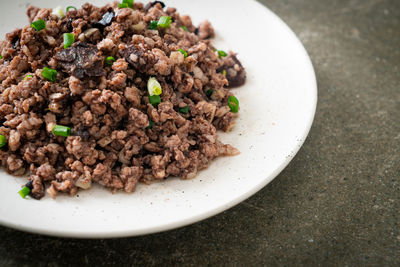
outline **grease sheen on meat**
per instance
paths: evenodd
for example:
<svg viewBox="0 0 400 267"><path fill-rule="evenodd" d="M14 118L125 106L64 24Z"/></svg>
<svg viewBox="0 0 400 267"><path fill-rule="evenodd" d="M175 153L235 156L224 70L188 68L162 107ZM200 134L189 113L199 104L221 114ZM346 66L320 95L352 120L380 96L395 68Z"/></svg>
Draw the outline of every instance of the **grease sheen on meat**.
<svg viewBox="0 0 400 267"><path fill-rule="evenodd" d="M60 19L49 9L30 6L26 12L31 22L42 18L46 23L46 29L39 31L27 26L7 34L5 40L0 43L0 94L0 133L6 137L8 145L0 150L0 163L10 174L21 175L28 173L33 188L31 196L38 199L44 196L46 191L54 198L60 191L72 195L97 183L114 191L121 190L132 192L138 182L148 183L173 176L189 179L195 177L199 171L208 167L215 157L236 155L240 152L231 145L220 143L216 130L229 131L234 125L237 114L231 113L227 102L232 93L228 87L243 85L246 78L245 70L234 53L230 52L227 57L219 58L210 38L216 35L209 21L205 21L195 28L189 16L179 14L175 8L164 7L162 2L156 1L145 5L136 2L133 8L118 8L117 1L98 8L86 2L80 9L67 12L65 17ZM162 85L161 104L154 106L148 102L147 80L152 76ZM151 21L156 21L162 16L169 16L173 19L168 29L150 30L149 25ZM72 133L69 137L54 136L51 131L56 124L71 127ZM58 73L55 82L47 81L41 74L43 67L56 69ZM63 33L73 33L76 42L68 49L63 48ZM115 62L110 66L104 63L106 57L115 57ZM188 52L186 56L177 49L182 49Z"/></svg>

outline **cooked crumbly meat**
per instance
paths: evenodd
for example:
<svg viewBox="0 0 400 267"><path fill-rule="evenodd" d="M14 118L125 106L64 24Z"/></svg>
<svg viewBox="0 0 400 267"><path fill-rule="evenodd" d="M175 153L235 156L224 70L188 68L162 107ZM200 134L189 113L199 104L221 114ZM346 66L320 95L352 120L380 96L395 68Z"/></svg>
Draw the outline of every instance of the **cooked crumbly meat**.
<svg viewBox="0 0 400 267"><path fill-rule="evenodd" d="M26 13L28 17L30 22L33 22L34 19L40 10L40 8L32 6L29 6Z"/></svg>
<svg viewBox="0 0 400 267"><path fill-rule="evenodd" d="M207 39L211 38L215 36L214 29L209 21L205 21L201 23L200 24L197 31L198 31L198 35L200 39Z"/></svg>
<svg viewBox="0 0 400 267"><path fill-rule="evenodd" d="M154 1L144 5L135 1L134 8L118 8L117 1L99 8L87 3L77 10L70 10L63 19L51 14L52 10L30 6L27 11L30 22L42 19L46 22L46 29L38 31L29 26L12 31L0 45L0 119L2 123L0 133L7 139L7 146L0 149L0 163L12 175L23 175L29 169L33 198L39 199L47 193L53 198L60 192L74 195L80 190L89 189L94 182L113 190L133 192L138 182L146 183L175 176L185 179L194 178L200 170L207 168L215 157L236 155L240 152L231 145L220 143L216 130L230 131L235 123L236 113L232 113L227 99L234 94L227 87L243 85L247 74L234 53L221 58L209 39L215 35L213 28L208 20L195 27L189 16L179 14L175 8L166 8L162 1ZM150 103L147 82L154 77L162 87L159 105ZM168 28L149 29L151 21L157 21L163 16L171 16L172 22ZM71 135L67 137L53 135L52 131L55 124L71 127ZM63 49L63 33L73 33L75 42L71 47ZM48 80L41 72L45 67L58 70L53 82ZM110 64L104 63L107 56L116 59Z"/></svg>

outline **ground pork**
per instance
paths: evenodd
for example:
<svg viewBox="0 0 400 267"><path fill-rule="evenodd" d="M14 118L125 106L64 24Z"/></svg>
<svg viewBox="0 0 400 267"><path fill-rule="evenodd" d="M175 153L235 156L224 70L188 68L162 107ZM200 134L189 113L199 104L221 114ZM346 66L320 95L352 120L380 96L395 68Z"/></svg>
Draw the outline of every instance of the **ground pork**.
<svg viewBox="0 0 400 267"><path fill-rule="evenodd" d="M196 27L189 16L179 14L175 8L167 7L160 1L154 1L144 5L135 1L133 8L118 8L117 1L99 8L87 3L79 9L68 11L63 19L51 14L52 10L29 6L27 12L30 23L41 18L46 22L46 29L38 31L29 26L9 32L0 44L0 121L0 134L6 138L7 145L0 149L0 163L10 174L23 175L29 170L29 184L32 198L41 199L46 193L55 198L60 192L74 195L80 190L89 189L94 182L115 191L120 190L133 193L138 182L149 182L175 176L185 179L193 179L201 169L207 168L215 157L236 155L240 152L231 145L220 143L217 130L229 131L234 127L236 115L229 107L228 98L234 94L227 88L241 85L245 82L246 73L235 53L231 52L226 55L215 48L210 39L216 35L210 21L205 21ZM147 85L149 78L155 78L162 87L159 103L150 102ZM170 16L172 21L168 28L151 29L150 24L159 20L161 16ZM56 125L68 126L72 131L68 137L52 133ZM64 48L63 37L64 33L73 33L75 41L70 47ZM46 66L58 72L52 79L42 73Z"/></svg>

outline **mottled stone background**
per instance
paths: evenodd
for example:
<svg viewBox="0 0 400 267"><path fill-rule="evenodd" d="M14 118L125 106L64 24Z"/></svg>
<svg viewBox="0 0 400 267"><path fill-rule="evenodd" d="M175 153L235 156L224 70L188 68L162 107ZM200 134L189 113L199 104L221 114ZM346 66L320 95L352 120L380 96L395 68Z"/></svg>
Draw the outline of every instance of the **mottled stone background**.
<svg viewBox="0 0 400 267"><path fill-rule="evenodd" d="M319 99L315 121L307 141L289 166L270 184L254 196L237 206L208 220L177 230L141 237L107 240L71 240L28 234L0 227L0 266L121 265L235 265L242 266L277 265L400 266L400 184L400 0L260 0L286 22L300 38L311 56L317 75L319 90Z"/></svg>

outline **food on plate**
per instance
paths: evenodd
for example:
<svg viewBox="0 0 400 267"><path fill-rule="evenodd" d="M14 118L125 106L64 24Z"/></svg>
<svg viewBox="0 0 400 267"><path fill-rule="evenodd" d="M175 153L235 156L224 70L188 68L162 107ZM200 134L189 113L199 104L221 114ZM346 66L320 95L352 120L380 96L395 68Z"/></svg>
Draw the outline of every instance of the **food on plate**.
<svg viewBox="0 0 400 267"><path fill-rule="evenodd" d="M247 74L234 52L227 53L214 47L210 39L215 35L213 27L207 20L195 28L189 16L179 14L175 8L167 7L160 0L145 4L125 0L97 7L87 3L80 8L73 7L48 9L30 6L27 11L31 25L9 32L0 44L0 94L0 117L2 124L0 128L0 161L8 173L19 176L29 173L28 183L18 193L23 197L29 195L36 199L42 198L46 191L54 198L60 191L74 196L80 189L89 189L94 182L115 191L120 190L132 192L138 182L148 183L173 176L188 179L194 178L199 170L206 169L215 157L236 155L240 152L231 145L220 143L216 130L229 131L234 125L239 109L239 101L228 88L243 85Z"/></svg>

